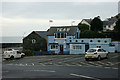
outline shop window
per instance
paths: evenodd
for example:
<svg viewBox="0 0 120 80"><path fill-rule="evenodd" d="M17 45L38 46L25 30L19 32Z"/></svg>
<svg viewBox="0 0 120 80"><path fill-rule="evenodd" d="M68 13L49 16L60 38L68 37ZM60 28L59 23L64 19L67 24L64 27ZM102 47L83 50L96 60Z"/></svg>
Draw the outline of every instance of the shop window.
<svg viewBox="0 0 120 80"><path fill-rule="evenodd" d="M52 49L55 50L53 49L58 49L58 45L50 45L50 47L51 51Z"/></svg>
<svg viewBox="0 0 120 80"><path fill-rule="evenodd" d="M73 45L72 49L73 47L73 50L81 50L82 48L82 46L78 45Z"/></svg>

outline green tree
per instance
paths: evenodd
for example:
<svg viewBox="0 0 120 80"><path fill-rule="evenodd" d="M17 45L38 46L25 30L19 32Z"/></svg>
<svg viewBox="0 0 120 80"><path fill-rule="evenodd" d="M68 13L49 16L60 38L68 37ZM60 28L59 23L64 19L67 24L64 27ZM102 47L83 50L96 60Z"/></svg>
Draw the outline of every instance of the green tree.
<svg viewBox="0 0 120 80"><path fill-rule="evenodd" d="M105 38L106 36L102 33L98 33L93 31L87 30L82 32L81 32L80 36L82 37L80 38Z"/></svg>
<svg viewBox="0 0 120 80"><path fill-rule="evenodd" d="M81 30L81 32L86 31L84 30L89 30L89 25L85 24L83 24L79 23L78 26L79 30Z"/></svg>
<svg viewBox="0 0 120 80"><path fill-rule="evenodd" d="M120 19L119 18L117 22L116 23L116 27L115 25L114 29L116 32L120 32Z"/></svg>
<svg viewBox="0 0 120 80"><path fill-rule="evenodd" d="M91 22L91 30L97 32L103 30L103 22L97 17L95 17Z"/></svg>

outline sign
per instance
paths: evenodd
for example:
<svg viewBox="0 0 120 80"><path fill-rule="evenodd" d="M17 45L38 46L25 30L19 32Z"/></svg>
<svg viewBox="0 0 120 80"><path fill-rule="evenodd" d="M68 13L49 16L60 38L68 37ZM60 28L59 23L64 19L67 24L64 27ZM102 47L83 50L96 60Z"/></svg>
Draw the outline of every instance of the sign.
<svg viewBox="0 0 120 80"><path fill-rule="evenodd" d="M70 28L57 28L58 33L59 32L63 32L66 31L66 32L70 31Z"/></svg>

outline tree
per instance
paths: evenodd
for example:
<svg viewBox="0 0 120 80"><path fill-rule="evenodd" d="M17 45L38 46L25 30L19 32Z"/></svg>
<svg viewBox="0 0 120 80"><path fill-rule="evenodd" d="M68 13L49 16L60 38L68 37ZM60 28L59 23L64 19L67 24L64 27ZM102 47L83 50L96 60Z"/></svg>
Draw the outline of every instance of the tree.
<svg viewBox="0 0 120 80"><path fill-rule="evenodd" d="M105 38L106 36L102 33L98 33L93 31L87 30L82 32L81 32L80 36L82 37L80 38Z"/></svg>
<svg viewBox="0 0 120 80"><path fill-rule="evenodd" d="M79 30L81 30L81 32L86 31L84 30L89 30L89 25L85 24L83 24L79 23L78 26Z"/></svg>
<svg viewBox="0 0 120 80"><path fill-rule="evenodd" d="M95 17L91 22L91 30L97 32L103 30L103 22L97 17Z"/></svg>
<svg viewBox="0 0 120 80"><path fill-rule="evenodd" d="M115 25L114 29L116 32L120 32L120 19L119 18L117 22L116 23L116 27Z"/></svg>

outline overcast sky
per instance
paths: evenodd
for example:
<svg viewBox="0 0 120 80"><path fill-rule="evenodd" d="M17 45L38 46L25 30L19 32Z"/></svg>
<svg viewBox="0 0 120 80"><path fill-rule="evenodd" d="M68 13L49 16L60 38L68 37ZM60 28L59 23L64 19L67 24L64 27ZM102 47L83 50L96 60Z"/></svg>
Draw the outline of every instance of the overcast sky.
<svg viewBox="0 0 120 80"><path fill-rule="evenodd" d="M6 2L2 2L2 16L0 16L0 20L2 20L2 24L0 24L1 25L0 28L2 31L2 36L24 36L28 35L31 31L35 30L40 31L46 30L52 26L67 25L71 25L71 22L74 21L75 21L74 25L77 25L82 19L86 19L93 18L97 16L100 16L102 20L103 20L112 16L115 16L118 12L118 1L112 1L112 0L109 2L73 2L13 2L9 2L6 0ZM53 20L53 23L49 23L50 18L51 19Z"/></svg>

